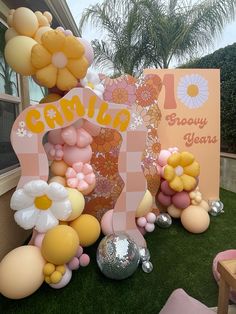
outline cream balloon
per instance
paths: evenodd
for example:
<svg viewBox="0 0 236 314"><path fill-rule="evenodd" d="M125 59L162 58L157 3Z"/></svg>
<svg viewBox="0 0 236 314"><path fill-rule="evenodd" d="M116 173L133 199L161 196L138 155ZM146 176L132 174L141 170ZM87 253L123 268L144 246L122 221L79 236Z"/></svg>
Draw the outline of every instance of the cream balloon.
<svg viewBox="0 0 236 314"><path fill-rule="evenodd" d="M8 253L3 259L0 264L0 293L6 297L12 299L20 299L28 296L35 292L41 285L44 281L43 268L46 262L42 257L40 249L36 246L26 245L17 248Z"/></svg>
<svg viewBox="0 0 236 314"><path fill-rule="evenodd" d="M34 12L29 9L24 7L21 7L16 9L13 15L13 26L15 29L19 34L31 37L35 34L39 26L38 20Z"/></svg>
<svg viewBox="0 0 236 314"><path fill-rule="evenodd" d="M184 210L176 208L173 204L171 205L167 208L167 210L168 214L173 218L180 218L181 215L183 211Z"/></svg>
<svg viewBox="0 0 236 314"><path fill-rule="evenodd" d="M11 39L19 35L15 30L16 29L10 28L5 32L5 41L7 42Z"/></svg>
<svg viewBox="0 0 236 314"><path fill-rule="evenodd" d="M201 207L207 211L208 212L209 212L211 208L210 207L208 203L204 200L203 199L199 205Z"/></svg>
<svg viewBox="0 0 236 314"><path fill-rule="evenodd" d="M136 217L142 217L146 215L146 214L152 210L153 200L152 194L151 194L149 190L146 190L145 194L136 211Z"/></svg>
<svg viewBox="0 0 236 314"><path fill-rule="evenodd" d="M7 62L14 71L22 75L28 76L34 74L36 70L35 69L32 65L31 62L31 52L32 48L37 42L33 39L29 37L23 36L17 36L8 41L5 47L5 57Z"/></svg>
<svg viewBox="0 0 236 314"><path fill-rule="evenodd" d="M37 42L41 44L41 38L44 33L48 31L53 30L48 26L43 26L39 28L38 29L36 33L35 32L34 38Z"/></svg>
<svg viewBox="0 0 236 314"><path fill-rule="evenodd" d="M85 205L85 200L83 194L76 189L72 188L66 188L68 192L68 199L70 200L72 208L72 212L68 218L67 217L66 221L71 221L75 219L81 215L84 209Z"/></svg>
<svg viewBox="0 0 236 314"><path fill-rule="evenodd" d="M183 210L183 212L181 216L181 222L185 229L192 233L197 233L195 234L201 233L207 230L208 226L209 228L210 220L209 215L206 210L199 206L191 205L190 206Z"/></svg>

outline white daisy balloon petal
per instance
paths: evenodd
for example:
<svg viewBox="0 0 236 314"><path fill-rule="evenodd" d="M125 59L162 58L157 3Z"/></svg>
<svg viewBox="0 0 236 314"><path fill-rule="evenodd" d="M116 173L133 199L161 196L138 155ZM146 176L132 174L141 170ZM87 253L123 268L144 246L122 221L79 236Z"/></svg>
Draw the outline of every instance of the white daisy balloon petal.
<svg viewBox="0 0 236 314"><path fill-rule="evenodd" d="M36 196L40 196L46 194L48 189L48 185L46 181L42 180L33 180L25 184L23 188L26 193L27 194L34 197Z"/></svg>
<svg viewBox="0 0 236 314"><path fill-rule="evenodd" d="M89 71L84 79L80 80L80 82L83 87L91 89L95 94L101 98L103 98L103 94L105 89L100 79L98 74L93 72L91 72Z"/></svg>
<svg viewBox="0 0 236 314"><path fill-rule="evenodd" d="M201 107L207 100L209 95L208 88L208 83L206 79L200 75L196 74L191 74L193 75L186 75L180 79L179 84L177 90L177 95L183 104L189 108L193 109Z"/></svg>
<svg viewBox="0 0 236 314"><path fill-rule="evenodd" d="M32 205L34 198L25 193L26 192L22 189L17 189L13 194L10 203L10 207L14 210L21 210L19 209L30 207L28 206Z"/></svg>
<svg viewBox="0 0 236 314"><path fill-rule="evenodd" d="M19 210L14 214L14 218L17 224L23 228L27 230L31 229L35 226L39 213L39 211L34 208L36 207L32 206L31 207Z"/></svg>
<svg viewBox="0 0 236 314"><path fill-rule="evenodd" d="M60 184L56 182L53 182L49 184L47 194L52 200L59 201L64 199L68 196L68 192L65 187Z"/></svg>
<svg viewBox="0 0 236 314"><path fill-rule="evenodd" d="M54 227L59 224L58 219L57 220L50 210L46 210L48 211L41 211L39 214L38 218L36 222L35 228L38 232L43 233L47 232L50 229Z"/></svg>
<svg viewBox="0 0 236 314"><path fill-rule="evenodd" d="M51 211L58 220L66 220L70 215L72 211L71 202L68 200L67 200L63 202L53 202L53 203L50 209Z"/></svg>

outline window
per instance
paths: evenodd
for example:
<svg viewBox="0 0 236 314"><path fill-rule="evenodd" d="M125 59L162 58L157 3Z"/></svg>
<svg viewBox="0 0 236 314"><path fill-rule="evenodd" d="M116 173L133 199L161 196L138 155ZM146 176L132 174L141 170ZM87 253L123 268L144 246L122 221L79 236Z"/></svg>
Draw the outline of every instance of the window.
<svg viewBox="0 0 236 314"><path fill-rule="evenodd" d="M4 57L5 39L5 32L7 28L2 20L0 20L0 195L7 191L9 189L15 186L8 186L6 180L8 176L12 174L16 175L16 169L19 173L18 166L19 168L19 162L17 158L11 145L10 138L11 129L14 122L20 110L20 104L19 85L18 76L9 66L6 62ZM16 178L14 178L12 182L16 183Z"/></svg>
<svg viewBox="0 0 236 314"><path fill-rule="evenodd" d="M36 84L32 77L29 77L29 87L30 99L31 105L36 104L38 104L43 97L47 94L47 89L43 87Z"/></svg>

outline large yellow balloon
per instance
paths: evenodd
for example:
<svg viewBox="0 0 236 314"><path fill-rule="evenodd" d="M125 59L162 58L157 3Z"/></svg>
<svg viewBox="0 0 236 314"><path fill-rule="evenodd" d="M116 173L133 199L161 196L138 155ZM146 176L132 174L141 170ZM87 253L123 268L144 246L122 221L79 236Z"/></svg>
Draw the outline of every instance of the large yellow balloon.
<svg viewBox="0 0 236 314"><path fill-rule="evenodd" d="M34 12L29 9L24 7L19 7L21 8L16 9L13 15L13 26L15 29L19 34L31 37L35 34L39 26L38 20Z"/></svg>
<svg viewBox="0 0 236 314"><path fill-rule="evenodd" d="M86 247L91 245L95 243L99 237L100 235L101 229L100 224L96 218L94 216L86 214L83 214L76 219L70 223L70 226L76 231L78 235L80 240L80 244L82 247Z"/></svg>
<svg viewBox="0 0 236 314"><path fill-rule="evenodd" d="M60 99L61 97L62 99L62 96L58 94L54 93L50 93L52 94L49 94L42 98L39 103L48 103L56 101Z"/></svg>
<svg viewBox="0 0 236 314"><path fill-rule="evenodd" d="M18 73L26 76L33 75L36 71L34 67L32 66L31 61L31 52L32 48L37 42L31 38L24 36L16 36L8 41L5 48L5 57L7 62L14 71Z"/></svg>
<svg viewBox="0 0 236 314"><path fill-rule="evenodd" d="M75 255L79 245L79 239L77 234L74 229L69 226L65 225L59 225L47 231L47 232L43 240L41 250L43 256L47 261L56 265L62 265L70 261Z"/></svg>
<svg viewBox="0 0 236 314"><path fill-rule="evenodd" d="M149 190L147 190L145 194L136 211L136 217L142 217L146 215L146 214L152 210L153 200L153 199L152 195Z"/></svg>
<svg viewBox="0 0 236 314"><path fill-rule="evenodd" d="M26 245L17 248L8 253L3 259L0 264L0 293L7 297L11 299L20 299L28 296L35 292L41 285L44 280L43 269L46 262L43 258L41 254L40 250L37 246Z"/></svg>
<svg viewBox="0 0 236 314"><path fill-rule="evenodd" d="M75 219L81 215L84 209L85 205L85 200L83 194L76 189L70 188L66 188L68 192L68 199L70 200L72 208L72 212L68 218L67 217L66 221L71 221Z"/></svg>

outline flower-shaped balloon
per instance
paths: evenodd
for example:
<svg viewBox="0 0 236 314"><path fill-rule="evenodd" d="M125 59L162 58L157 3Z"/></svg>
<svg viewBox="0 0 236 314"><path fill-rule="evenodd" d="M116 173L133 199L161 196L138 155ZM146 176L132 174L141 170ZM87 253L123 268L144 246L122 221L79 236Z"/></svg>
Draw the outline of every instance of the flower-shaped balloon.
<svg viewBox="0 0 236 314"><path fill-rule="evenodd" d="M14 218L18 225L25 229L30 229L34 227L38 232L43 233L57 225L59 220L64 220L68 218L72 211L71 203L67 197L68 193L65 187L58 183L54 182L49 184L42 180L33 180L25 184L22 188L15 191L12 196L10 206L15 211Z"/></svg>
<svg viewBox="0 0 236 314"><path fill-rule="evenodd" d="M72 188L76 188L81 192L87 194L91 192L95 186L95 175L93 171L93 169L91 165L87 163L83 164L82 162L77 162L72 165L72 167L68 167L68 168L65 175L67 179L67 185Z"/></svg>
<svg viewBox="0 0 236 314"><path fill-rule="evenodd" d="M103 99L103 94L105 89L100 79L98 74L94 72L88 72L85 78L80 80L80 82L82 86L90 89L97 95L101 98Z"/></svg>
<svg viewBox="0 0 236 314"><path fill-rule="evenodd" d="M33 46L31 54L31 60L32 64L36 69L36 77L39 83L46 87L51 88L55 86L64 91L76 87L79 79L85 77L89 65L87 60L84 56L84 48L77 38L71 35L67 36L59 30L53 30L47 32L42 35L41 40L42 44L37 44Z"/></svg>
<svg viewBox="0 0 236 314"><path fill-rule="evenodd" d="M198 188L197 186L195 190L190 192L189 195L191 200L191 204L194 205L199 205L202 201L202 195L200 191L199 190L199 186Z"/></svg>
<svg viewBox="0 0 236 314"><path fill-rule="evenodd" d="M64 154L63 150L63 146L59 144L57 144L55 145L48 142L44 144L44 148L49 160L58 160L56 161L62 160Z"/></svg>
<svg viewBox="0 0 236 314"><path fill-rule="evenodd" d="M175 151L168 159L167 164L164 169L164 177L168 182L170 187L174 190L180 192L184 190L189 191L195 187L197 182L196 178L200 172L200 167L198 162L197 162L192 154L188 152L184 152L180 153Z"/></svg>

